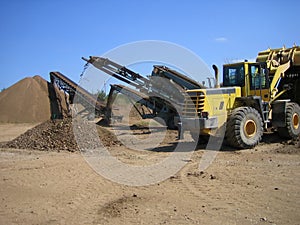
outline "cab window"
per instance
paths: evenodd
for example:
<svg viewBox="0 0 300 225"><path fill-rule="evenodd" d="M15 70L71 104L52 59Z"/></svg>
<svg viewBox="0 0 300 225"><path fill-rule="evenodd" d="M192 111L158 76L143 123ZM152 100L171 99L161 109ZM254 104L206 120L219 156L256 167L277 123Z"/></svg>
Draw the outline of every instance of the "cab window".
<svg viewBox="0 0 300 225"><path fill-rule="evenodd" d="M228 66L224 66L223 70L224 74L223 82L223 86L244 86L244 76L245 78L244 65L242 64L240 65Z"/></svg>

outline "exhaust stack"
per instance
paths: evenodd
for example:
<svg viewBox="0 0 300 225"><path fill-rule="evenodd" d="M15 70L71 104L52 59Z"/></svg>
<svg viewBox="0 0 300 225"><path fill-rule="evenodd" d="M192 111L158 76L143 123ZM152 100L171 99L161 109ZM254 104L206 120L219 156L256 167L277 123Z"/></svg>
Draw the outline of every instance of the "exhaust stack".
<svg viewBox="0 0 300 225"><path fill-rule="evenodd" d="M215 76L215 88L220 88L219 79L219 71L217 66L216 65L212 65L213 70L214 68Z"/></svg>

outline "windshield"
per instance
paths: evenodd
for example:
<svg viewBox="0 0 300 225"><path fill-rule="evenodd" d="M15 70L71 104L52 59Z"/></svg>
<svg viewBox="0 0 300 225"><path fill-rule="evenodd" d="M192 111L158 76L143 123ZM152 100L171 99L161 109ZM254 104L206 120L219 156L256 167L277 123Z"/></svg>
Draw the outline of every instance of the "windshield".
<svg viewBox="0 0 300 225"><path fill-rule="evenodd" d="M224 66L223 69L223 75L224 73L223 82L223 86L244 86L245 69L243 64L239 64L241 65Z"/></svg>

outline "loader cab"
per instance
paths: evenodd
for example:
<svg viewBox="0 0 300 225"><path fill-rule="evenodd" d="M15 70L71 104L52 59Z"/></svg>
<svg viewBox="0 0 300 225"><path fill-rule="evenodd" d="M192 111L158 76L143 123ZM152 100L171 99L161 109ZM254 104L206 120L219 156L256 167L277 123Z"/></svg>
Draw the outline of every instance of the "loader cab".
<svg viewBox="0 0 300 225"><path fill-rule="evenodd" d="M269 101L270 99L268 71L266 63L251 63L246 61L238 63L231 64L227 64L223 66L223 86L226 87L238 86L241 87L242 95L243 97L252 96L261 96L264 101Z"/></svg>

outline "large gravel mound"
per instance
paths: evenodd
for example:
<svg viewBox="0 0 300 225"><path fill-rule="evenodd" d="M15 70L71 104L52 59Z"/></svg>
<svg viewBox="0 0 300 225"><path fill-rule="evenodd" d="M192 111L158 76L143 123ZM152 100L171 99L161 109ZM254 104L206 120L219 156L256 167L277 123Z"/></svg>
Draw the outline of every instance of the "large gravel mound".
<svg viewBox="0 0 300 225"><path fill-rule="evenodd" d="M14 148L25 149L48 150L65 150L73 152L79 150L78 145L74 136L73 129L72 119L70 118L60 120L49 120L36 126L13 140L2 145L1 147ZM79 125L77 125L81 123L76 122L76 131L79 135L80 146L81 149L93 149L102 146L99 141L99 137L101 142L105 146L122 145L117 139L111 132L106 129L94 124L89 122ZM97 133L90 131L96 126Z"/></svg>

